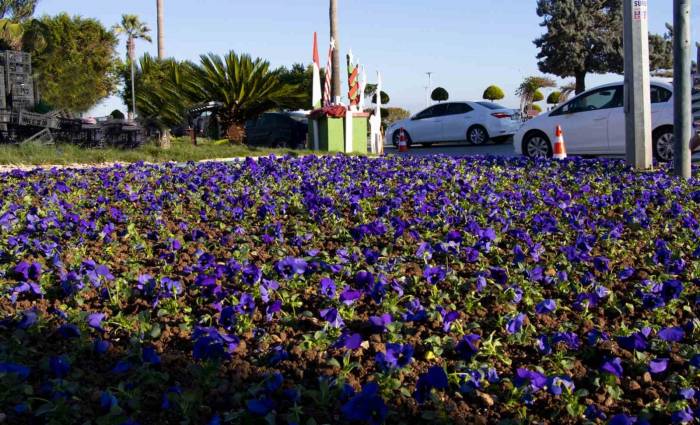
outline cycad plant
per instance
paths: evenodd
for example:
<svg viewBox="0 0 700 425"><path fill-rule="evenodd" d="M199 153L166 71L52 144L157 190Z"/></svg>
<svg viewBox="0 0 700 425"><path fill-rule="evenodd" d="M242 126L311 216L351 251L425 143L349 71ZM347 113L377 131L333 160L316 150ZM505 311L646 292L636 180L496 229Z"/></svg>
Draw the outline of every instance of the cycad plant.
<svg viewBox="0 0 700 425"><path fill-rule="evenodd" d="M147 54L139 60L137 84L138 92L136 103L140 114L139 119L147 127L158 129L159 137L158 141L160 147L166 149L170 147L170 129L184 122L186 115L186 108L192 104L192 100L188 97L187 82L192 75L193 65L189 62L181 62L171 59L160 60Z"/></svg>
<svg viewBox="0 0 700 425"><path fill-rule="evenodd" d="M268 62L259 58L253 59L248 54L239 55L232 51L222 56L211 54L201 56L201 63L194 67L192 77L188 83L188 94L193 101L204 102L213 101L220 102L222 106L216 117L226 131L229 140L240 143L244 138L244 125L246 121L274 108L289 102L289 100L303 95L298 86L287 84L280 80L278 71L272 71Z"/></svg>

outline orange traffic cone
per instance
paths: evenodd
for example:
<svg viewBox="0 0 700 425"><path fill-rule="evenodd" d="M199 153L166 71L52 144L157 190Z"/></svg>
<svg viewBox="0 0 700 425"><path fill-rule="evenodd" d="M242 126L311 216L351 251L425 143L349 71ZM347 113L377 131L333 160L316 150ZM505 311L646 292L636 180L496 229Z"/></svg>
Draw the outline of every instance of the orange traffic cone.
<svg viewBox="0 0 700 425"><path fill-rule="evenodd" d="M405 132L403 128L400 129L398 146L399 148L399 152L407 152L408 150L408 146L406 137Z"/></svg>
<svg viewBox="0 0 700 425"><path fill-rule="evenodd" d="M563 132L561 126L557 126L556 131L556 135L557 139L554 146L553 157L555 159L562 160L567 158L567 155L563 136Z"/></svg>

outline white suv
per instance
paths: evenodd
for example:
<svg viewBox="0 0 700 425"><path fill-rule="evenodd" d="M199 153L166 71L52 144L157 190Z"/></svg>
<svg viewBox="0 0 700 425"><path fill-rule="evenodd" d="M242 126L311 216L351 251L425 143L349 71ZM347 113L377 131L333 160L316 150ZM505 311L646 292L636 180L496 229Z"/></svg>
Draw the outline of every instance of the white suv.
<svg viewBox="0 0 700 425"><path fill-rule="evenodd" d="M625 155L625 116L623 104L624 96L624 86L621 82L609 84L584 92L550 112L541 115L525 123L516 134L514 138L514 147L517 154L524 154L531 157L551 157L556 128L559 124L564 132L565 146L568 153L589 155ZM654 81L651 85L653 152L655 158L660 161L670 161L673 157L674 142L673 131L673 86L667 83Z"/></svg>

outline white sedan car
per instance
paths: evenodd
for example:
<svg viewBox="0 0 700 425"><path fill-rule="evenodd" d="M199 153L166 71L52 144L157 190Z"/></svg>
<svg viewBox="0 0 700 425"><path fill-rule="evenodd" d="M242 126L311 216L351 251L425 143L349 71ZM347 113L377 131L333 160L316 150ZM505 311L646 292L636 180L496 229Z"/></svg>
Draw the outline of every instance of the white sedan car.
<svg viewBox="0 0 700 425"><path fill-rule="evenodd" d="M562 126L567 153L587 155L625 155L625 141L624 84L620 82L597 87L581 94L550 112L541 115L525 123L516 134L514 138L514 146L516 154L524 154L531 157L551 157L553 153L553 144L556 139L555 132L558 125ZM667 83L654 81L651 85L653 152L655 158L660 161L670 161L673 156L674 137L673 132L673 86Z"/></svg>
<svg viewBox="0 0 700 425"><path fill-rule="evenodd" d="M501 142L508 140L518 129L520 122L514 119L515 111L490 102L447 102L434 105L405 120L398 121L390 125L386 132L387 138L391 138L394 145L398 145L400 129L404 129L409 145L418 143L428 146L435 142L466 142L477 145L485 144L490 140Z"/></svg>

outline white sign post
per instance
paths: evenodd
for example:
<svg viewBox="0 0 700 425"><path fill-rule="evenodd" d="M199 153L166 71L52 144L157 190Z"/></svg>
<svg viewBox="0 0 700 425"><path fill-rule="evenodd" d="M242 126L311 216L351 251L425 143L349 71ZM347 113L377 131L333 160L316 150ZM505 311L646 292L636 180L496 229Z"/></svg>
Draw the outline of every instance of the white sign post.
<svg viewBox="0 0 700 425"><path fill-rule="evenodd" d="M624 0L624 70L625 74L624 101L624 106L626 121L626 159L628 164L638 170L646 170L652 168L651 119L651 107L648 32L648 0Z"/></svg>

